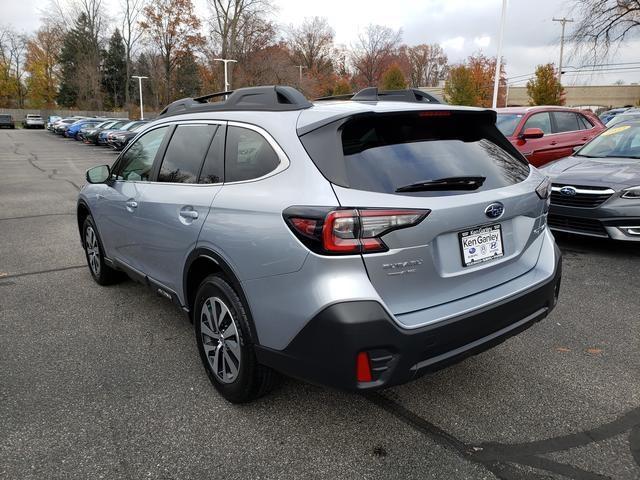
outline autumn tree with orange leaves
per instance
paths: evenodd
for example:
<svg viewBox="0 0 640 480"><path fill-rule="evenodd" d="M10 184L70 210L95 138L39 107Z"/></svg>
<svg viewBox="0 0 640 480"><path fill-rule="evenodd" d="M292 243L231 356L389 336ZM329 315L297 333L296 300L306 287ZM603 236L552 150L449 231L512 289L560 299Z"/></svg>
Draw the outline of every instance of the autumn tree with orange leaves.
<svg viewBox="0 0 640 480"><path fill-rule="evenodd" d="M201 25L200 21L194 13L194 8L192 0L153 0L143 9L143 19L139 24L146 33L149 44L156 48L162 60L165 86L161 101L168 103L174 99L173 75L181 55L186 54L203 45L205 40L199 32Z"/></svg>
<svg viewBox="0 0 640 480"><path fill-rule="evenodd" d="M26 63L25 68L29 75L27 82L28 99L32 108L54 108L59 84L59 66L60 44L63 33L54 25L45 23L27 43Z"/></svg>
<svg viewBox="0 0 640 480"><path fill-rule="evenodd" d="M444 92L448 102L455 105L463 105L490 108L492 104L494 81L494 75L496 67L496 60L479 53L467 58L465 62L452 68L448 79L446 83ZM500 107L505 106L506 96L506 79L503 60L501 67L497 105Z"/></svg>

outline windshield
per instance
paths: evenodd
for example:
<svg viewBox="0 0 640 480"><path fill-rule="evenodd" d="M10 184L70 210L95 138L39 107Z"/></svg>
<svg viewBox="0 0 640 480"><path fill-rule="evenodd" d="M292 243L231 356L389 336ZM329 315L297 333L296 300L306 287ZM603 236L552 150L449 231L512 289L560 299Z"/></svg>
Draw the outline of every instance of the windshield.
<svg viewBox="0 0 640 480"><path fill-rule="evenodd" d="M514 114L498 113L497 118L496 125L503 135L508 136L514 135L513 134L523 115L524 114Z"/></svg>
<svg viewBox="0 0 640 480"><path fill-rule="evenodd" d="M640 123L634 123L632 124L624 124L616 126L605 131L581 149L575 156L600 158L615 157L640 158Z"/></svg>
<svg viewBox="0 0 640 480"><path fill-rule="evenodd" d="M606 123L606 127L611 127L623 122L635 119L640 119L640 113L635 113L633 114L620 114L615 116L610 120Z"/></svg>

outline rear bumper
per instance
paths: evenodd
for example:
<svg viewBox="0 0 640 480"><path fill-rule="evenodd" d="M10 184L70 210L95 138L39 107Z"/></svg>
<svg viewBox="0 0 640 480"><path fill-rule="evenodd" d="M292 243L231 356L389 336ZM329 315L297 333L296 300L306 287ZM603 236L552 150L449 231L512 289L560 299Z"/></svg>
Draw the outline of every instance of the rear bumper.
<svg viewBox="0 0 640 480"><path fill-rule="evenodd" d="M282 351L259 346L255 348L258 361L288 375L316 383L354 391L377 389L408 382L426 373L435 371L490 348L519 333L546 317L554 307L559 291L561 276L561 255L555 245L556 263L554 272L547 280L525 291L482 309L418 329L408 330L398 326L379 303L374 301L353 301L333 304L316 315ZM373 380L369 382L356 382L356 360L358 353L363 351L369 354Z"/></svg>

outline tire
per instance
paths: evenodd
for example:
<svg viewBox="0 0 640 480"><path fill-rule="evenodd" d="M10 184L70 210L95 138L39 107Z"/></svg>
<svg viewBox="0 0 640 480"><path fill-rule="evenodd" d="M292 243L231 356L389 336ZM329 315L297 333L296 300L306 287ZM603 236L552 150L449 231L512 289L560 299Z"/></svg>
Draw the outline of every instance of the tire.
<svg viewBox="0 0 640 480"><path fill-rule="evenodd" d="M233 403L246 403L265 395L273 388L278 375L269 368L258 363L255 355L247 311L233 287L221 275L207 276L199 286L194 306L194 328L199 352L203 365L212 384L225 399Z"/></svg>
<svg viewBox="0 0 640 480"><path fill-rule="evenodd" d="M88 266L91 274L93 278L98 284L103 286L117 283L123 279L124 275L120 272L108 266L104 260L104 250L96 228L95 223L91 215L88 215L83 223L82 234L82 241Z"/></svg>

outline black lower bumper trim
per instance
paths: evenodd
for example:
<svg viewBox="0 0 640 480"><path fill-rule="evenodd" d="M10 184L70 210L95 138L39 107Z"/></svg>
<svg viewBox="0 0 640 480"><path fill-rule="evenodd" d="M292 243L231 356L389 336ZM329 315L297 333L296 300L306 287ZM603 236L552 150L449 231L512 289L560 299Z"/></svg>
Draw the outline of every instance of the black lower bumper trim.
<svg viewBox="0 0 640 480"><path fill-rule="evenodd" d="M401 329L388 315L379 303L374 301L359 301L339 303L327 307L308 323L283 351L256 346L256 354L259 362L291 376L315 383L351 390L368 390L404 383L426 373L435 371L490 348L519 333L545 317L555 306L561 279L561 262L557 248L558 262L555 274L546 282L508 299L473 313L413 330ZM356 381L356 356L361 351L369 352L373 378L371 382L360 383Z"/></svg>

